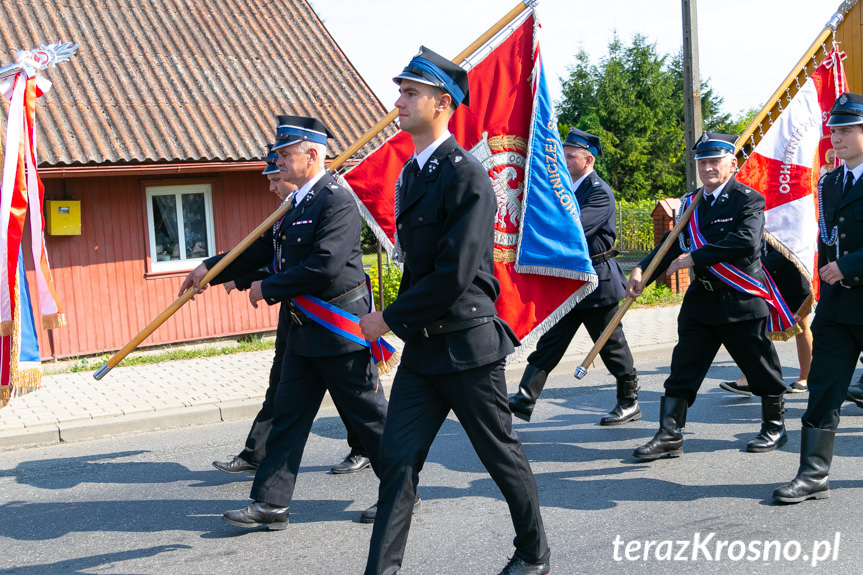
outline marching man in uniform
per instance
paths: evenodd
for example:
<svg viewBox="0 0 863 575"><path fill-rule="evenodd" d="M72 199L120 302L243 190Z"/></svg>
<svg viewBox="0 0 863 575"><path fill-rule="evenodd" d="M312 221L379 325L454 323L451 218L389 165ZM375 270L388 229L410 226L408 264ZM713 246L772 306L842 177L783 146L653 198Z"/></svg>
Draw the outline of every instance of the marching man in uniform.
<svg viewBox="0 0 863 575"><path fill-rule="evenodd" d="M225 512L222 520L245 529L263 525L272 530L286 529L289 521L289 510L306 441L326 391L361 439L376 472L378 464L378 450L386 416L386 401L369 348L314 320L312 311L300 309L297 299L312 302L312 298L354 316L369 312L371 297L363 270L360 244L361 218L353 197L324 169L329 130L317 119L298 116L281 116L274 148L279 157L276 163L283 179L297 187L292 206L275 230L267 231L210 283L222 283L243 276L272 263L275 273L250 285L249 298L252 305L281 303L280 328L284 322L286 343L274 400L274 417L266 444L266 454L257 469L250 496L253 502L244 508ZM207 259L185 277L180 293L197 284L222 255Z"/></svg>
<svg viewBox="0 0 863 575"><path fill-rule="evenodd" d="M831 110L827 125L831 127L831 142L837 157L845 162L844 166L825 174L819 182L819 232L818 259L820 282L820 298L811 328L813 335L813 354L808 383L810 393L807 408L802 418L800 464L796 478L772 492L774 500L785 503L797 503L810 498L821 499L829 496L828 472L832 461L835 434L840 418L840 407L844 400L859 356L863 348L863 220L863 95L847 93L841 96Z"/></svg>
<svg viewBox="0 0 863 575"><path fill-rule="evenodd" d="M660 429L650 441L634 451L634 457L644 460L681 456L687 409L695 402L697 393L720 346L724 345L746 377L754 394L761 397L763 422L759 434L747 443L747 452L762 452L774 450L787 441L784 419L784 386L779 358L767 332L770 298L773 307L787 308L776 293L764 291L769 287L761 262L764 245L763 237L765 200L761 194L737 182L732 176L737 168L734 145L737 136L705 132L695 147L698 172L704 186L689 197L690 202L696 193L704 196L693 212L688 226L663 259L652 277L642 279L642 269L647 267L659 248L655 248L632 272L626 290L628 296L635 297L665 269L670 276L678 270L694 267L694 280L686 292L678 318L678 342L673 351L669 376L664 383L665 391L660 404ZM783 319L793 325L789 314Z"/></svg>
<svg viewBox="0 0 863 575"><path fill-rule="evenodd" d="M618 253L613 248L616 237L615 201L612 189L594 170L595 159L601 152L601 143L597 136L578 129L571 129L563 143L567 167L571 176L591 259L598 276L598 286L539 339L535 351L530 355L517 392L509 396L510 409L516 417L529 421L536 402L549 374L559 363L579 328L584 324L592 340L596 341L606 326L617 312L620 300L624 297L625 276L614 258ZM606 367L617 381L617 403L610 413L600 420L600 425L619 425L640 419L641 413L638 403L638 380L632 356L620 322L599 353Z"/></svg>
<svg viewBox="0 0 863 575"><path fill-rule="evenodd" d="M381 483L365 575L392 575L400 569L408 535L421 470L433 440L450 411L454 411L483 464L507 501L515 531L515 553L500 575L543 575L549 572L549 550L540 513L536 483L521 443L514 432L507 402L504 362L517 340L507 324L496 315L495 303L500 287L493 273L493 246L496 199L487 172L448 132L448 122L459 104L469 105L467 71L424 47L396 79L400 95L396 102L401 129L411 135L416 155L404 166L396 192L398 241L404 256L404 271L397 299L384 310L361 317L360 326L365 337L374 339L391 330L405 342L401 361L393 383L387 420L381 444Z"/></svg>

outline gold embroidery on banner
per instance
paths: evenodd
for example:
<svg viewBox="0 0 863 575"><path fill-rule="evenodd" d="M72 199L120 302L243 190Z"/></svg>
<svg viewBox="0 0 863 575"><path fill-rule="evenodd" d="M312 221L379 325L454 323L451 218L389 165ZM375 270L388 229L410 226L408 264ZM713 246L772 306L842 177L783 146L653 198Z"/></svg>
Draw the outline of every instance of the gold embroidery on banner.
<svg viewBox="0 0 863 575"><path fill-rule="evenodd" d="M498 209L495 221L494 254L494 261L507 263L516 261L517 242L523 214L524 172L526 165L527 139L518 136L502 135L489 137L485 131L481 140L469 151L485 168L490 178L497 202Z"/></svg>

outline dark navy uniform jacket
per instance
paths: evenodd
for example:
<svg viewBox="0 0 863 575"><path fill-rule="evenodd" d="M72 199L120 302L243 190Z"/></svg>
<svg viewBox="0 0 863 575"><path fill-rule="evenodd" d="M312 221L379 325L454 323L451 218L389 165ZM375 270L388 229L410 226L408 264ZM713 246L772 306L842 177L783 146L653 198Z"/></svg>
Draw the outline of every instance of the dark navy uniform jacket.
<svg viewBox="0 0 863 575"><path fill-rule="evenodd" d="M818 260L819 268L836 261L844 277L842 281L832 285L820 281L820 296L816 311L816 315L841 324L863 325L863 183L858 180L845 197L843 191L844 167L840 167L823 176L820 182L824 224L829 238L834 226L838 228L837 235L839 254L835 245L827 246L819 233Z"/></svg>
<svg viewBox="0 0 863 575"><path fill-rule="evenodd" d="M327 356L362 350L362 346L332 332L308 319L301 326L291 321L288 312L290 298L302 295L311 295L327 302L365 283L360 242L361 220L357 206L350 192L339 186L329 173L319 179L300 204L289 210L282 221L275 239L272 228L255 242L210 283L216 284L243 277L269 264L275 264L276 273L262 280L262 293L265 301L271 305L285 301L279 320L290 322L286 335L290 352L307 357ZM342 309L359 316L369 312L370 301L367 292L364 297L347 305ZM223 255L204 260L205 265L210 269Z"/></svg>
<svg viewBox="0 0 863 575"><path fill-rule="evenodd" d="M580 183L575 192L581 215L581 220L588 246L589 256L596 256L612 249L616 239L615 201L613 192L608 184L593 171ZM605 262L594 265L598 278L598 287L574 307L576 309L586 309L607 306L624 299L626 279L616 260L612 259Z"/></svg>
<svg viewBox="0 0 863 575"><path fill-rule="evenodd" d="M725 285L708 270L709 266L722 262L729 263L760 281L765 282L760 260L765 248L763 237L765 200L761 194L731 178L720 192L720 196L712 206L703 198L697 207L699 217L700 231L708 244L691 252L694 264L694 278L690 270L691 282L681 307L681 314L687 314L705 324L712 325L767 317L770 313L764 298L743 293ZM663 273L674 259L684 253L679 244L675 241L653 275L645 285ZM658 245L638 266L644 271L658 249ZM698 277L708 280L715 289L711 292L699 281ZM681 235L685 237L688 245L692 245L687 227ZM693 193L703 193L703 187Z"/></svg>
<svg viewBox="0 0 863 575"><path fill-rule="evenodd" d="M452 373L490 364L503 358L513 351L513 342L517 340L505 322L496 317L495 301L500 289L493 268L493 234L497 203L488 175L477 160L450 138L438 147L415 178L400 190L399 213L396 223L399 241L404 254L404 270L397 299L384 310L383 316L392 331L406 342L400 365L422 375ZM438 335L424 335L423 329L436 320L459 322L479 318L495 318L488 322L466 329Z"/></svg>

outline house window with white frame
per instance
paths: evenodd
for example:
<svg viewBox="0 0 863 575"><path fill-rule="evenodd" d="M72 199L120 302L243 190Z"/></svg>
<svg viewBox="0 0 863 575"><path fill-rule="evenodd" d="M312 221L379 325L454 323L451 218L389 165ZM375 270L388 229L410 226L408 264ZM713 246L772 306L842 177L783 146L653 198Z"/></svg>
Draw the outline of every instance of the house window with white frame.
<svg viewBox="0 0 863 575"><path fill-rule="evenodd" d="M181 271L194 268L200 261L215 254L215 247L211 188L211 184L181 184L183 185L150 186L146 188L149 241L150 271L155 272Z"/></svg>

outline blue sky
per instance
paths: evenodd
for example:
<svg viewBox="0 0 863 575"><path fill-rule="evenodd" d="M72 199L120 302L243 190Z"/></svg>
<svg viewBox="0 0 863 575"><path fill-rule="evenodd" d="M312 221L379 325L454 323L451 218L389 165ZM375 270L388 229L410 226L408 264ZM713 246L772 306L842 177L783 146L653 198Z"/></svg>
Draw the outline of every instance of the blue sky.
<svg viewBox="0 0 863 575"><path fill-rule="evenodd" d="M697 5L700 60L700 73L725 100L724 110L735 115L742 110L763 105L818 35L840 4L840 0L702 0ZM387 108L391 108L397 94L391 79L417 51L419 45L425 45L447 57L453 57L518 3L513 0L437 0L433 2L407 2L403 0L309 0L338 43ZM576 0L540 0L537 10L543 30L540 40L553 98L558 100L560 93L560 78L575 61L575 54L583 47L595 62L604 55L615 32L627 45L634 34L640 33L656 44L660 53L678 53L682 44L681 2L677 0L613 0L604 2Z"/></svg>

